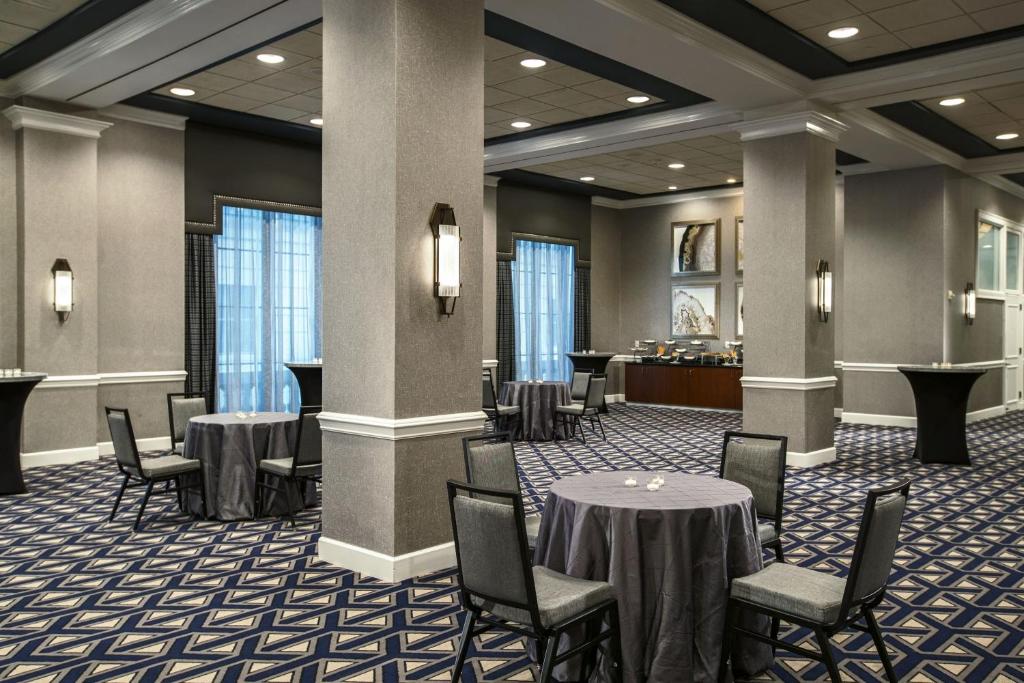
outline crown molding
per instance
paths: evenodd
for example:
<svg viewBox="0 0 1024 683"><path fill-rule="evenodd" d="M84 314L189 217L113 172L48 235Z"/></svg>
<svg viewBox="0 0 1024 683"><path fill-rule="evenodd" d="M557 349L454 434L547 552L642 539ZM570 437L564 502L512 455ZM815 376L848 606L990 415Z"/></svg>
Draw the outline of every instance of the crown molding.
<svg viewBox="0 0 1024 683"><path fill-rule="evenodd" d="M182 116L120 104L115 104L97 111L99 114L111 118L129 121L136 123L175 130L184 131L188 120L188 116Z"/></svg>
<svg viewBox="0 0 1024 683"><path fill-rule="evenodd" d="M866 110L848 111L842 113L842 118L852 125L859 126L885 139L908 148L928 158L937 163L946 165L956 169L961 170L964 164L964 158L946 148L919 135L896 123L872 111Z"/></svg>
<svg viewBox="0 0 1024 683"><path fill-rule="evenodd" d="M113 125L113 123L59 113L17 105L13 105L2 112L12 123L12 127L16 130L25 128L59 133L94 139L99 139L103 130Z"/></svg>
<svg viewBox="0 0 1024 683"><path fill-rule="evenodd" d="M484 176L484 187L497 187L501 179L500 177L486 174Z"/></svg>
<svg viewBox="0 0 1024 683"><path fill-rule="evenodd" d="M762 118L737 125L736 129L744 142L761 139L800 133L806 133L818 136L837 143L840 137L849 128L846 124L831 116L815 111L801 111Z"/></svg>
<svg viewBox="0 0 1024 683"><path fill-rule="evenodd" d="M591 198L592 205L597 206L616 209L626 209L683 203L693 201L726 198L743 196L744 191L742 187L722 188L704 191L696 190L690 192L622 200L613 199L596 195Z"/></svg>

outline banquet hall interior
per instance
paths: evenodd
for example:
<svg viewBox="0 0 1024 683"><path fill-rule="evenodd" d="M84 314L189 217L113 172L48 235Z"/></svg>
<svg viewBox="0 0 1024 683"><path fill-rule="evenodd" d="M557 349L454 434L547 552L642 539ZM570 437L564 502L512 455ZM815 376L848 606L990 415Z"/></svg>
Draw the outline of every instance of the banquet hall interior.
<svg viewBox="0 0 1024 683"><path fill-rule="evenodd" d="M0 0L0 680L7 682L446 681L870 681L1014 683L1024 674L1024 0Z"/></svg>

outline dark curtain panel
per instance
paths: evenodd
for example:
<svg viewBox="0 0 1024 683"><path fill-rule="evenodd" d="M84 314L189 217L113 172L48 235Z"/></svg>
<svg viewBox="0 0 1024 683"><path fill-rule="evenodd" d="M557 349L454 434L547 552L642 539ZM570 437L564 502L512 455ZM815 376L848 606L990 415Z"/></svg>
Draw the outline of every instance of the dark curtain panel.
<svg viewBox="0 0 1024 683"><path fill-rule="evenodd" d="M591 349L591 303L590 268L578 267L575 270L575 293L574 306L575 310L574 329L574 348L577 352Z"/></svg>
<svg viewBox="0 0 1024 683"><path fill-rule="evenodd" d="M216 347L216 297L213 235L187 233L185 245L185 368L187 372L185 392L202 392L206 396L208 405L212 406L215 389Z"/></svg>
<svg viewBox="0 0 1024 683"><path fill-rule="evenodd" d="M507 260L498 260L497 265L496 339L498 367L496 386L500 387L503 382L514 380L516 375L515 362L515 325L513 301L512 263Z"/></svg>

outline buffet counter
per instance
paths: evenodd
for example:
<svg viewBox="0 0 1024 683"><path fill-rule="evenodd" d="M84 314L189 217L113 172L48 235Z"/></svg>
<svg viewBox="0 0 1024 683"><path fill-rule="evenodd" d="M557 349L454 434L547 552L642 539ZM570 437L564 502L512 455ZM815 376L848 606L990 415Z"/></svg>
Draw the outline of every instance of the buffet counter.
<svg viewBox="0 0 1024 683"><path fill-rule="evenodd" d="M625 399L629 402L647 403L736 410L742 409L742 390L740 382L743 372L742 365L704 364L694 361L672 361L656 360L636 361L625 361Z"/></svg>

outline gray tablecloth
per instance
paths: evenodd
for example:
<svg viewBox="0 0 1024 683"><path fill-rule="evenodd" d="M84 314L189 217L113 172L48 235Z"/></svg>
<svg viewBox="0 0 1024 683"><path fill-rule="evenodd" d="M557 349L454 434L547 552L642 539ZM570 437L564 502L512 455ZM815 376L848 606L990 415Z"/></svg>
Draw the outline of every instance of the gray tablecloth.
<svg viewBox="0 0 1024 683"><path fill-rule="evenodd" d="M618 471L573 476L555 482L548 496L537 541L535 563L580 578L608 581L615 589L619 605L623 652L623 682L673 682L717 680L730 579L750 574L762 568L762 555L757 535L751 491L741 485L708 476L661 473L666 483L654 493L644 488L655 472L634 472L638 488L624 487L628 472ZM771 647L746 639L737 641L736 669L751 675L772 665ZM768 632L768 620L751 615L745 626ZM575 673L575 662L568 663L573 668L559 672L562 680ZM611 680L602 666L593 680Z"/></svg>
<svg viewBox="0 0 1024 683"><path fill-rule="evenodd" d="M567 405L571 403L570 386L564 382L547 381L543 382L509 381L502 385L499 402L504 405L518 405L521 409L522 428L521 435L523 439L531 441L548 441L567 438L567 430L556 419L555 408L560 405Z"/></svg>
<svg viewBox="0 0 1024 683"><path fill-rule="evenodd" d="M254 516L257 463L264 458L281 458L290 457L297 424L297 415L288 413L260 413L242 418L233 413L207 415L193 418L187 424L183 455L187 458L197 458L202 461L207 500L207 514L222 520L250 519ZM288 500L272 491L265 491L266 497L265 513L269 515L281 515L287 508ZM188 506L191 512L200 513L201 501L197 492L191 491L188 497ZM305 504L315 504L315 486L311 482L305 492Z"/></svg>

